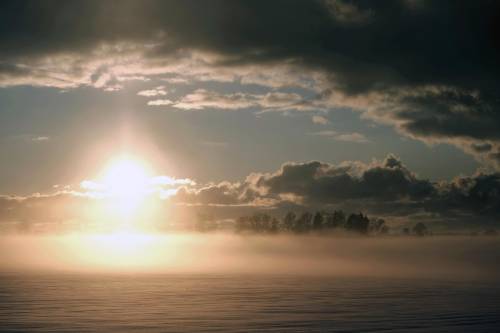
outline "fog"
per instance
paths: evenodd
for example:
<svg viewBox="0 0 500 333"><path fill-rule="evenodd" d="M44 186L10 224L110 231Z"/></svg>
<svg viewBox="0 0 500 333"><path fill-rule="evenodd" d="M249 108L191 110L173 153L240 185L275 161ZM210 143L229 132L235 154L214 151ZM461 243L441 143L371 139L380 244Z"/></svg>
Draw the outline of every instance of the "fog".
<svg viewBox="0 0 500 333"><path fill-rule="evenodd" d="M465 279L494 279L500 277L498 265L500 254L500 239L493 237L398 237L376 238L354 237L285 236L246 236L222 234L175 234L171 235L131 234L98 235L80 234L56 236L0 236L0 272L21 271L42 272L137 273L258 274L328 275L379 277Z"/></svg>

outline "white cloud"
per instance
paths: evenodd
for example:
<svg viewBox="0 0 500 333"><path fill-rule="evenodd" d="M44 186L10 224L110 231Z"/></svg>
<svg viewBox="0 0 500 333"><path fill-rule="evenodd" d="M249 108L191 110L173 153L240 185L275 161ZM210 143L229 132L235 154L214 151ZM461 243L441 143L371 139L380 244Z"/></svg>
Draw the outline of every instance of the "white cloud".
<svg viewBox="0 0 500 333"><path fill-rule="evenodd" d="M353 142L358 143L367 143L368 141L366 137L362 134L361 133L353 132L354 133L342 134L335 136L335 139L339 141Z"/></svg>
<svg viewBox="0 0 500 333"><path fill-rule="evenodd" d="M104 190L104 185L92 180L85 180L80 183L80 187L85 190L97 191Z"/></svg>
<svg viewBox="0 0 500 333"><path fill-rule="evenodd" d="M190 83L190 80L185 77L183 77L179 75L179 76L163 78L159 80L172 84L186 84Z"/></svg>
<svg viewBox="0 0 500 333"><path fill-rule="evenodd" d="M157 196L161 199L165 199L175 194L180 186L195 186L196 182L188 178L177 178L164 175L160 175L158 176L150 177L140 184L135 184L132 186L138 186L138 190L142 191L146 195L150 195ZM98 199L101 198L112 197L119 194L108 184L93 180L83 180L80 184L80 188L84 191L80 192L74 192L80 195ZM125 178L123 181L128 182Z"/></svg>
<svg viewBox="0 0 500 333"><path fill-rule="evenodd" d="M302 99L300 95L295 93L271 92L264 94L251 94L240 92L229 94L224 94L213 91L209 91L204 89L198 89L193 92L183 97L173 105L174 107L187 110L200 110L210 108L228 110L242 109L255 107L267 110L281 110L294 109L296 104L300 103Z"/></svg>
<svg viewBox="0 0 500 333"><path fill-rule="evenodd" d="M158 99L156 100L152 100L147 103L148 106L165 106L173 104L173 102L171 100L167 99Z"/></svg>
<svg viewBox="0 0 500 333"><path fill-rule="evenodd" d="M321 131L310 133L309 134L311 135L318 136L333 137L337 135L337 132L333 130L323 130L325 131Z"/></svg>
<svg viewBox="0 0 500 333"><path fill-rule="evenodd" d="M137 95L146 97L163 96L167 95L167 93L164 86L159 86L155 88L148 90L143 90L138 92Z"/></svg>
<svg viewBox="0 0 500 333"><path fill-rule="evenodd" d="M162 175L163 176L158 176L151 178L151 184L158 185L166 186L179 185L195 185L196 183L192 180L187 178L183 178L179 179L173 177Z"/></svg>
<svg viewBox="0 0 500 333"><path fill-rule="evenodd" d="M328 137L332 138L335 140L348 142L361 143L365 143L369 142L367 138L362 134L357 132L347 133L339 133L333 130L324 130L326 131L321 131L310 133L310 135Z"/></svg>
<svg viewBox="0 0 500 333"><path fill-rule="evenodd" d="M32 140L34 142L45 142L50 140L51 139L47 136L36 136L38 137L33 137Z"/></svg>
<svg viewBox="0 0 500 333"><path fill-rule="evenodd" d="M312 116L312 122L315 124L325 125L329 123L329 121L326 117L322 116L314 115L316 116Z"/></svg>
<svg viewBox="0 0 500 333"><path fill-rule="evenodd" d="M223 94L203 89L199 89L183 97L179 101L175 103L174 107L187 110L199 110L207 108L228 109L240 109L255 106L255 98L251 95L243 93Z"/></svg>

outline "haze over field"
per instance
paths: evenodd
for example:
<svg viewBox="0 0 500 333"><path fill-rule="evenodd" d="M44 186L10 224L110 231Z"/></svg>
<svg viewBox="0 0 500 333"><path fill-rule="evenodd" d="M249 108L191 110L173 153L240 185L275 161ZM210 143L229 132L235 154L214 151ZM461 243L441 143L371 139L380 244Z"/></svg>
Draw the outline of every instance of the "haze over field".
<svg viewBox="0 0 500 333"><path fill-rule="evenodd" d="M500 1L487 0L209 0L5 0L0 3L0 331L214 332L437 331L498 332L500 214Z"/></svg>
<svg viewBox="0 0 500 333"><path fill-rule="evenodd" d="M357 237L339 238L312 236L238 236L230 234L203 235L197 234L153 235L114 234L108 235L41 236L13 236L1 238L0 272L34 272L132 274L144 273L151 274L230 274L315 276L364 278L402 278L468 281L495 281L500 275L497 265L500 242L498 238L444 237L433 237L424 239L410 238L376 238L368 239Z"/></svg>

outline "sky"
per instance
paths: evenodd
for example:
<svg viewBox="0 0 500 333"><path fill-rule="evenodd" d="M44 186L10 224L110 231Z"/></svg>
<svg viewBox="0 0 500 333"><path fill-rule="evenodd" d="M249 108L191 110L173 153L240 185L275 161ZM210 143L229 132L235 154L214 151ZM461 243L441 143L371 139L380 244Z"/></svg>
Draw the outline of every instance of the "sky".
<svg viewBox="0 0 500 333"><path fill-rule="evenodd" d="M211 210L227 218L249 210L322 209L341 208L352 211L364 211L398 221L449 221L459 226L498 222L500 215L500 87L497 61L500 57L500 5L494 1L427 1L423 0L369 1L326 0L308 1L1 1L0 15L0 221L11 223L75 219L74 207L113 196L119 179L109 183L103 175L146 164L148 172L122 175L130 189L159 196L161 206ZM148 178L147 185L135 186L141 177ZM126 155L130 163L115 162Z"/></svg>

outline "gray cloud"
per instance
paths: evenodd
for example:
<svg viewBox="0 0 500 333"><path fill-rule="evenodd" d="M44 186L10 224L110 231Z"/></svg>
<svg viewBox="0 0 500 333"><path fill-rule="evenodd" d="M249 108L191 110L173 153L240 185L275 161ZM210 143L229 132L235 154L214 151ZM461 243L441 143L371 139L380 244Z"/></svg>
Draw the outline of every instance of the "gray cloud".
<svg viewBox="0 0 500 333"><path fill-rule="evenodd" d="M231 110L251 108L259 108L267 110L272 110L293 109L302 99L300 95L294 93L272 92L265 94L249 94L243 93L223 94L212 91L208 91L204 89L198 89L193 92L184 96L173 104L174 108L189 110L216 109Z"/></svg>
<svg viewBox="0 0 500 333"><path fill-rule="evenodd" d="M147 97L163 96L167 95L167 93L164 86L159 86L157 87L152 89L139 91L137 94L137 95Z"/></svg>
<svg viewBox="0 0 500 333"><path fill-rule="evenodd" d="M147 1L139 3L132 1L53 1L42 3L27 1L3 2L0 36L3 47L0 55L11 68L23 60L36 59L46 56L87 52L96 52L100 45L117 45L104 50L113 53L135 52L140 44L149 58L174 54L182 49L193 49L219 54L212 63L227 66L245 63L252 64L287 60L293 63L324 70L335 75L338 88L351 93L382 89L390 86L431 84L476 89L483 88L485 83L495 85L498 69L494 66L498 53L496 17L499 5L489 1L462 3L444 1L429 5L425 11L416 11L402 1L367 2L325 1L275 1L271 3L256 1L214 1L209 4L200 4L195 1ZM360 13L372 13L373 19L361 26L346 26L337 22L336 15L331 15L333 6L334 12L352 13L346 16L358 17ZM411 36L426 36L416 40ZM496 91L490 86L489 92Z"/></svg>
<svg viewBox="0 0 500 333"><path fill-rule="evenodd" d="M388 200L392 201L396 200L417 199L427 196L432 193L433 187L430 182L417 179L415 175L411 172L394 156L389 155L383 162L365 165L359 163L347 162L337 166L315 161L297 164L293 163L284 164L280 170L273 174L260 176L254 180L256 186L264 188L267 194L293 194L303 199L304 203L332 203L344 200L362 199L366 198L384 201Z"/></svg>
<svg viewBox="0 0 500 333"><path fill-rule="evenodd" d="M270 86L296 85L313 89L319 93L315 99L300 102L302 110L348 106L363 112L364 116L393 125L403 134L428 142L444 142L456 145L480 159L495 165L500 149L498 79L500 72L497 61L500 57L500 4L493 1L439 1L419 6L401 0L373 2L365 1L213 1L207 3L186 0L178 1L3 1L0 13L0 84L5 86L23 84L42 85L64 88L88 85L108 90L120 89L122 81L167 74L172 80L212 80L260 84ZM254 104L245 97L234 94L210 106L232 109ZM292 107L284 103L283 96L273 95L257 104L262 107ZM493 145L491 151L474 149L487 144ZM193 103L179 104L193 108ZM296 102L293 108L300 109Z"/></svg>
<svg viewBox="0 0 500 333"><path fill-rule="evenodd" d="M473 143L471 146L471 148L475 151L479 153L487 152L491 151L492 147L492 145L491 144L486 142L487 143Z"/></svg>
<svg viewBox="0 0 500 333"><path fill-rule="evenodd" d="M288 210L321 209L343 209L349 212L361 212L385 217L389 220L408 222L413 220L452 222L461 227L497 222L500 217L500 173L487 174L481 173L470 176L459 177L451 181L433 182L420 178L403 164L401 160L393 155L388 155L384 160L367 163L348 161L338 164L333 164L316 161L297 163L289 162L282 165L280 169L272 173L252 173L243 181L234 183L226 181L215 184L184 184L167 199L158 197L158 221L162 221L168 215L183 211L183 207L189 206L190 220L197 211L216 212L217 216L234 217L264 209L281 215ZM0 229L12 224L22 228L46 224L64 228L65 223L83 225L96 222L92 212L106 211L107 204L106 199L89 193L67 190L45 194L34 194L26 197L0 196Z"/></svg>
<svg viewBox="0 0 500 333"><path fill-rule="evenodd" d="M193 204L216 205L235 205L241 203L240 197L241 191L239 184L232 184L228 182L223 182L216 185L208 185L197 190L191 189L191 190L184 187L179 190L175 196L174 201L181 203Z"/></svg>
<svg viewBox="0 0 500 333"><path fill-rule="evenodd" d="M322 131L310 133L312 135L325 137L329 137L335 140L340 141L359 143L366 143L370 141L362 134L357 132L347 133L339 133L335 131L331 130L325 130L323 131Z"/></svg>
<svg viewBox="0 0 500 333"><path fill-rule="evenodd" d="M49 141L50 139L50 137L46 136L36 136L38 137L33 137L32 140L34 142L39 142L37 143Z"/></svg>
<svg viewBox="0 0 500 333"><path fill-rule="evenodd" d="M325 125L329 123L329 121L326 117L317 115L313 115L311 119L314 124Z"/></svg>
<svg viewBox="0 0 500 333"><path fill-rule="evenodd" d="M345 1L333 0L326 0L324 2L331 14L334 18L336 22L343 24L366 24L372 16L372 11L368 9L369 10L362 10L353 3Z"/></svg>
<svg viewBox="0 0 500 333"><path fill-rule="evenodd" d="M286 163L276 172L267 174L255 173L248 176L244 182L234 184L226 182L197 189L182 189L174 199L178 203L214 206L244 206L267 207L282 210L288 207L317 209L332 208L343 208L350 211L362 211L404 221L415 218L428 220L455 221L459 223L478 223L494 221L500 217L500 177L499 173L489 174L478 174L467 177L459 177L452 181L432 182L418 177L405 166L399 158L389 154L383 161L374 161L368 164L357 162L346 162L336 165L315 161L300 163Z"/></svg>
<svg viewBox="0 0 500 333"><path fill-rule="evenodd" d="M369 141L368 140L363 134L355 132L352 133L344 134L337 135L336 140L349 142L362 143L366 143Z"/></svg>
<svg viewBox="0 0 500 333"><path fill-rule="evenodd" d="M167 99L158 99L154 100L148 101L147 105L152 106L167 106L173 104L173 102L171 100Z"/></svg>

